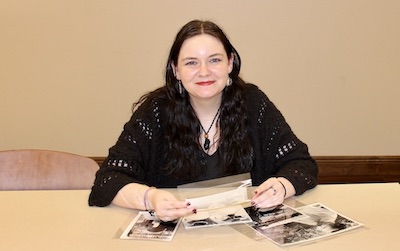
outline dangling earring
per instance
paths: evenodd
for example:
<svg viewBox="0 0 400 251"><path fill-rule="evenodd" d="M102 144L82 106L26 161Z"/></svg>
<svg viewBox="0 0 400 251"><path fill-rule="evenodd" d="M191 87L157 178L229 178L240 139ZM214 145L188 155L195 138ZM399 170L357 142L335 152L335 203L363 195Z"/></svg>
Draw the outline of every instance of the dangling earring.
<svg viewBox="0 0 400 251"><path fill-rule="evenodd" d="M182 96L183 92L183 86L180 80L178 80L178 88L179 94L181 94Z"/></svg>
<svg viewBox="0 0 400 251"><path fill-rule="evenodd" d="M228 77L226 85L227 87L231 86L233 81L232 80L230 77Z"/></svg>

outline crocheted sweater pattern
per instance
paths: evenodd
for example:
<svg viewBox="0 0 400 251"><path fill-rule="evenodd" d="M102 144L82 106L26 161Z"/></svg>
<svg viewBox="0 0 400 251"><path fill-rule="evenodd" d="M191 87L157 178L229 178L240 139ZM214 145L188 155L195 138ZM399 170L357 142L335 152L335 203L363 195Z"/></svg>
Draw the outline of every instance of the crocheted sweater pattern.
<svg viewBox="0 0 400 251"><path fill-rule="evenodd" d="M109 205L119 190L124 186L130 183L139 183L160 188L171 188L183 184L182 180L164 176L160 169L163 164L166 148L163 142L164 136L164 128L163 124L166 119L166 97L160 97L145 102L135 111L128 122L124 125L124 129L115 145L110 148L108 157L104 161L96 175L95 181L89 199L89 206L105 206ZM284 177L292 183L296 191L296 196L301 194L317 185L318 168L315 161L309 154L307 145L297 138L285 120L282 114L263 92L256 86L252 84L246 84L243 93L244 102L249 112L248 117L248 131L254 154L253 166L250 172L253 186L257 186L270 177ZM188 182L194 182L199 181L195 179Z"/></svg>

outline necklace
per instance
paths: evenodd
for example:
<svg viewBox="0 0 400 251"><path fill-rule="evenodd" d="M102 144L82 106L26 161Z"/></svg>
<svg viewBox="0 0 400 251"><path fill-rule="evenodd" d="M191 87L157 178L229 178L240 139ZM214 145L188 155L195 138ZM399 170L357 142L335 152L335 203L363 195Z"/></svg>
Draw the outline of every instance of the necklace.
<svg viewBox="0 0 400 251"><path fill-rule="evenodd" d="M219 108L215 116L214 117L212 122L210 126L207 131L205 130L200 121L199 122L201 128L205 134L204 133L205 141L203 146L206 151L209 150L210 146L210 141L208 133L209 133L220 112L220 108Z"/></svg>

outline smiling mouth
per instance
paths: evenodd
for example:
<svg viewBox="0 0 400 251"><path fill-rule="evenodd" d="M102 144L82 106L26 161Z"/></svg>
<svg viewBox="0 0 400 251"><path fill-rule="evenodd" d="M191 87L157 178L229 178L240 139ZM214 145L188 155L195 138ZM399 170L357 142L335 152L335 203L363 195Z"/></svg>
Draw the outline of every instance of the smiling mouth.
<svg viewBox="0 0 400 251"><path fill-rule="evenodd" d="M203 82L197 82L196 84L198 85L205 86L213 84L215 81L205 81Z"/></svg>

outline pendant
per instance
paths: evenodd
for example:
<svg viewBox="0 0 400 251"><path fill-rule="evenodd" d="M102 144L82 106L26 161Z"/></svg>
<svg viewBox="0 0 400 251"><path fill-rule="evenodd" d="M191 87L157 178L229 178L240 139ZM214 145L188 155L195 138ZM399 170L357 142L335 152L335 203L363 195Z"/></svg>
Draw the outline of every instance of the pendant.
<svg viewBox="0 0 400 251"><path fill-rule="evenodd" d="M206 151L209 150L210 146L210 141L206 136L205 141L203 146Z"/></svg>

